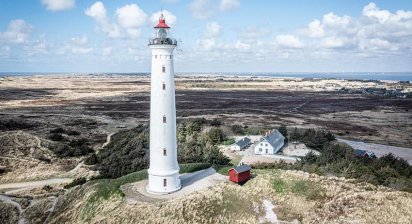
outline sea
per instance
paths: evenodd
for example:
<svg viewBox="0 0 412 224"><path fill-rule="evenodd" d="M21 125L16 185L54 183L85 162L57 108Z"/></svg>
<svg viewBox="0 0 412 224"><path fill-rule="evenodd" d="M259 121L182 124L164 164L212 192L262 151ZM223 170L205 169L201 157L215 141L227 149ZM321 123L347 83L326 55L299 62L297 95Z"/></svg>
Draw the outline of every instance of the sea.
<svg viewBox="0 0 412 224"><path fill-rule="evenodd" d="M279 77L302 78L325 79L334 79L357 80L377 80L400 81L412 81L412 72L353 72L331 73L307 73L303 72L299 73L287 72L277 73L261 72L246 72L242 73L228 72L211 72L213 73L186 72L182 73L176 72L176 75L182 75L223 76L241 76L264 77ZM148 73L46 73L18 72L0 72L0 77L24 76L43 75L77 75L81 74L86 75L111 75L115 76L120 75L141 76L150 74Z"/></svg>

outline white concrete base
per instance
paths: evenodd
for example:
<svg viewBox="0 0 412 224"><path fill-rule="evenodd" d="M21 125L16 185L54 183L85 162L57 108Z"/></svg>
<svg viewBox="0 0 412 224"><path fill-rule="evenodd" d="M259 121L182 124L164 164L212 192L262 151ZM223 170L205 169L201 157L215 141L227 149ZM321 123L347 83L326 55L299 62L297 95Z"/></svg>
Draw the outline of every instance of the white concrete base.
<svg viewBox="0 0 412 224"><path fill-rule="evenodd" d="M167 194L178 191L181 187L181 181L179 177L179 170L172 170L172 172L157 172L149 169L148 174L148 180L149 182L146 188L149 193L156 194ZM166 186L165 184L164 180L165 182L166 180Z"/></svg>
<svg viewBox="0 0 412 224"><path fill-rule="evenodd" d="M129 184L129 186L125 185L121 187L129 188L129 190L122 190L126 195L126 200L130 203L132 203L140 201L153 202L153 200L167 200L177 198L198 191L202 190L217 184L229 181L227 176L222 175L218 173L212 168L208 168L208 169L197 171L193 173L186 173L180 175L181 185L181 189L178 189L177 191L164 194L156 192L152 192L148 191L148 180L144 180ZM143 200L141 196L144 196Z"/></svg>

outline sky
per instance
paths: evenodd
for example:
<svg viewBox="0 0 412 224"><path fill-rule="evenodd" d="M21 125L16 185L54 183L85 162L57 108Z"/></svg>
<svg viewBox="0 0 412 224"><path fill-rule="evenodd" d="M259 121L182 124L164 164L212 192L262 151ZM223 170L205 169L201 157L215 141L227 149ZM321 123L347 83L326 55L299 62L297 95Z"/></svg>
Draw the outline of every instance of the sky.
<svg viewBox="0 0 412 224"><path fill-rule="evenodd" d="M179 42L175 52L175 72L234 72L407 72L412 71L412 0L385 0L375 1L349 0L160 0L3 0L0 3L0 72L150 72L150 50L147 45L159 16L163 11L172 34Z"/></svg>

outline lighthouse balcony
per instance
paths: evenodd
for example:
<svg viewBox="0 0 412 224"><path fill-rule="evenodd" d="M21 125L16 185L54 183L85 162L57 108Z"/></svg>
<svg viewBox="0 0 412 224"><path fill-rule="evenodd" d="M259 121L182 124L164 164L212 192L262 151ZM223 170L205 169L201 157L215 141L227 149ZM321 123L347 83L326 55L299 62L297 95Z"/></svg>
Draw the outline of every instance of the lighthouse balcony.
<svg viewBox="0 0 412 224"><path fill-rule="evenodd" d="M175 39L169 38L154 38L149 40L149 45L177 45L177 41Z"/></svg>

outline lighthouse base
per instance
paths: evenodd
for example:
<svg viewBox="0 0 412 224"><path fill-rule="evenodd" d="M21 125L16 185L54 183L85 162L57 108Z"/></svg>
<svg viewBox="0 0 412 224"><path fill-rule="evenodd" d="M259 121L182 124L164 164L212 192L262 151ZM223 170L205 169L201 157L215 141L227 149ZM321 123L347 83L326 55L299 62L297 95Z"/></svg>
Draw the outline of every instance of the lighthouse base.
<svg viewBox="0 0 412 224"><path fill-rule="evenodd" d="M148 174L148 184L146 187L147 192L153 194L169 194L177 191L181 189L181 182L179 178L179 174L178 170L173 172L163 173L158 172L154 172L149 169Z"/></svg>

